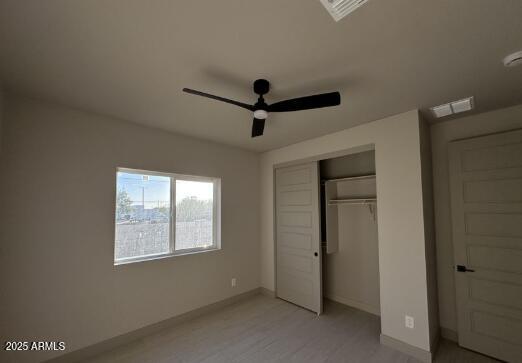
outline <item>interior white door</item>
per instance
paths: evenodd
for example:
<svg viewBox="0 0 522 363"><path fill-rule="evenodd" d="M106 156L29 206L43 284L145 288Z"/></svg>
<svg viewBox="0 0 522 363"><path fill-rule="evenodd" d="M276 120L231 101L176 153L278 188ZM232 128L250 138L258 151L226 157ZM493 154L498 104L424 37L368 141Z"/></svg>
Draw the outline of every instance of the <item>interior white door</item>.
<svg viewBox="0 0 522 363"><path fill-rule="evenodd" d="M461 346L510 362L522 362L522 129L510 132L453 142L450 145L450 182L451 194L457 306L458 314L458 339Z"/></svg>
<svg viewBox="0 0 522 363"><path fill-rule="evenodd" d="M319 183L318 162L314 162L295 166L276 169L276 286L276 293L278 297L318 313L322 313L321 260L319 205Z"/></svg>

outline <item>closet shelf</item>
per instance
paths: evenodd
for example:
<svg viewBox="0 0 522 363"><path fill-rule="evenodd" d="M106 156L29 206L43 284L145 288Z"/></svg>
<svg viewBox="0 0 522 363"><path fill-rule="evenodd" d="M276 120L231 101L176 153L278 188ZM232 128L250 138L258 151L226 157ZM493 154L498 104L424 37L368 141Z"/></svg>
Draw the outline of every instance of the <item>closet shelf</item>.
<svg viewBox="0 0 522 363"><path fill-rule="evenodd" d="M328 205L350 204L367 204L376 202L378 200L374 197L369 197L371 198L351 198L335 199L331 199L328 201Z"/></svg>

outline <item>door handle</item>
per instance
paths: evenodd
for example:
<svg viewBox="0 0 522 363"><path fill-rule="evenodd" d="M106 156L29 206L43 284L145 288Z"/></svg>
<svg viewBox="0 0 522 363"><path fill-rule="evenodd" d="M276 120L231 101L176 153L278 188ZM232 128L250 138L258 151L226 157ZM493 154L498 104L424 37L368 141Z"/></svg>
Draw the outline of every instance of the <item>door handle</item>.
<svg viewBox="0 0 522 363"><path fill-rule="evenodd" d="M318 252L315 252L314 255L316 258L318 256Z"/></svg>
<svg viewBox="0 0 522 363"><path fill-rule="evenodd" d="M456 268L457 271L460 272L475 272L475 270L471 269L469 269L465 266L461 265L457 265Z"/></svg>

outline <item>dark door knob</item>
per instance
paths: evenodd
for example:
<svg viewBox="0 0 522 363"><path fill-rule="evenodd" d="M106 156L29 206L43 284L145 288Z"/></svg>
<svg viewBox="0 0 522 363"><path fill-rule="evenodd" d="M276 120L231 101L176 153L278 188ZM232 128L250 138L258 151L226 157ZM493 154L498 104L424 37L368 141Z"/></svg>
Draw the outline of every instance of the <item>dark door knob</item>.
<svg viewBox="0 0 522 363"><path fill-rule="evenodd" d="M457 265L456 268L457 271L460 272L475 272L475 270L471 269L469 269L465 266L461 265Z"/></svg>
<svg viewBox="0 0 522 363"><path fill-rule="evenodd" d="M318 252L315 252L314 255L315 256L317 257L318 256Z"/></svg>

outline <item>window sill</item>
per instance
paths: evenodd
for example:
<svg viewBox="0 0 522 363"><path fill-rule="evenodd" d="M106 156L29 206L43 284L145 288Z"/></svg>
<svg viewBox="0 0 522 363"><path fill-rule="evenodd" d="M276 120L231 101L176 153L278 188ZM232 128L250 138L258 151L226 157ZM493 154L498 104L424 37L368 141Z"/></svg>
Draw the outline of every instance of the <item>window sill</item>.
<svg viewBox="0 0 522 363"><path fill-rule="evenodd" d="M153 255L143 256L132 258L128 258L114 261L114 266L124 265L141 262L152 261L158 260L175 257L191 255L205 253L220 251L222 249L219 247L214 247L210 248L202 249L182 250L177 252Z"/></svg>

